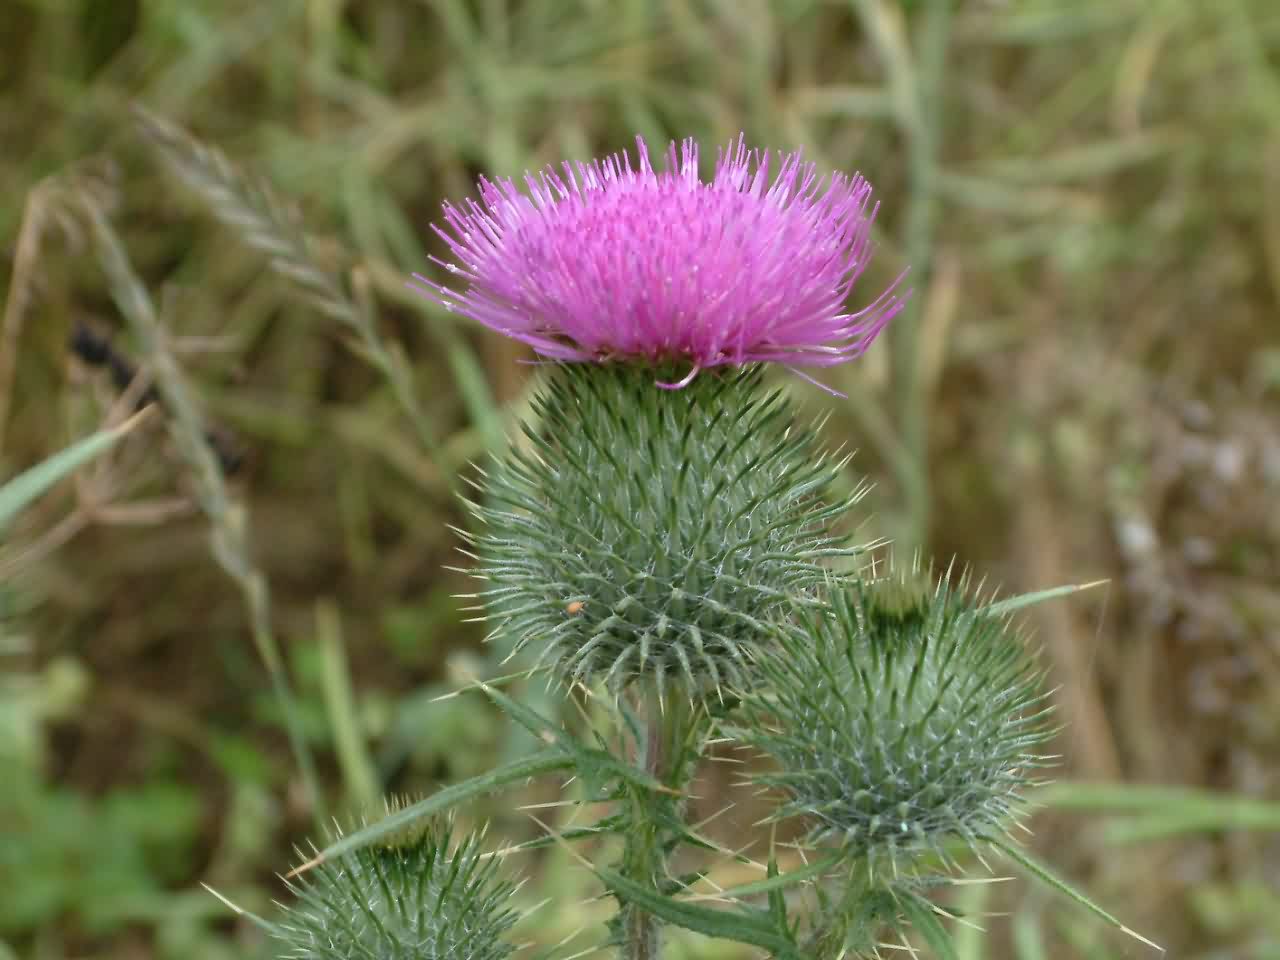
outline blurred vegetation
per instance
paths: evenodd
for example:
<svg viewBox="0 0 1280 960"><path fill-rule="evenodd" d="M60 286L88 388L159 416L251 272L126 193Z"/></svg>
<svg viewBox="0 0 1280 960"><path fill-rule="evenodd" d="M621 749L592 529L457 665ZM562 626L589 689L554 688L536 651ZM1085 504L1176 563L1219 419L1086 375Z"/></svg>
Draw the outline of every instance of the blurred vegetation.
<svg viewBox="0 0 1280 960"><path fill-rule="evenodd" d="M256 908L283 894L277 878L323 816L363 811L383 793L422 793L528 746L475 697L435 698L502 659L456 611L468 579L453 571L458 480L512 428L535 372L516 348L407 294L403 276L426 266L440 200L466 196L480 171L500 174L684 135L804 149L826 169L862 170L878 188L880 252L868 290L912 264L914 307L867 358L829 375L844 401L780 374L807 410L830 413L827 440L861 449L852 469L877 481L866 531L969 563L1012 591L1106 578L1109 586L1034 612L1060 690L1066 782L1047 793L1033 844L1110 910L1181 957L1280 957L1280 757L1280 5L1269 0L657 0L8 0L0 6L0 234L6 259L0 325L0 477L10 477L158 396L166 408L11 524L0 552L0 957L222 958L262 955L261 936L199 885ZM1139 949L1021 883L966 888L960 908L1009 914L960 931L962 957L1133 956ZM524 939L548 947L602 915L589 875L556 851L519 862L556 901L523 921ZM735 841L754 819L746 798L706 830ZM104 343L155 381L150 395L90 346ZM710 815L736 794L715 769L700 800ZM537 832L525 813L494 806L498 834ZM556 784L536 784L529 803L556 799ZM692 937L673 950L706 954ZM563 952L591 945L592 928Z"/></svg>

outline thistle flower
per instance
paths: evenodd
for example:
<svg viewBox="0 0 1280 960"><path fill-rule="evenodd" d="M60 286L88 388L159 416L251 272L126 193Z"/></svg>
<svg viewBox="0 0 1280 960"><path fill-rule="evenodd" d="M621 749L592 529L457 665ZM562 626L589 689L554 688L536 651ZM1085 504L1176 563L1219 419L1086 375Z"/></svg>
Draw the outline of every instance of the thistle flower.
<svg viewBox="0 0 1280 960"><path fill-rule="evenodd" d="M659 685L679 678L691 692L739 678L772 635L769 621L808 600L829 575L824 559L856 552L826 528L862 494L826 500L828 484L841 465L817 453L812 433L796 426L781 391L763 392L760 366L700 377L687 389L672 394L654 390L648 372L626 364L602 366L558 365L533 403L540 428L524 427L533 448L512 451L486 472L480 502L469 505L481 524L469 538L485 589L476 595L497 633L517 647L532 646L562 680L602 678L615 690L643 677Z"/></svg>
<svg viewBox="0 0 1280 960"><path fill-rule="evenodd" d="M774 757L780 769L757 777L763 783L782 788L790 799L777 816L804 815L812 821L815 838L833 838L852 854L876 861L929 850L945 855L944 845L955 838L972 844L1003 831L1007 820L1021 809L1019 790L1046 761L1034 751L1049 737L1040 670L1007 620L985 613L964 576L955 588L946 576L931 588L915 569L835 592L830 609L809 616L803 627L790 629L763 667L771 691L745 693L746 715L734 734Z"/></svg>
<svg viewBox="0 0 1280 960"><path fill-rule="evenodd" d="M505 960L515 948L501 938L517 919L510 905L514 887L497 876L498 860L481 856L478 835L469 834L454 845L449 823L429 823L425 828L387 844L365 847L321 864L289 884L297 900L272 927L283 943L279 957L312 960L348 960L353 957L377 957L386 960Z"/></svg>
<svg viewBox="0 0 1280 960"><path fill-rule="evenodd" d="M765 360L812 367L838 364L860 355L902 306L895 284L862 309L846 313L845 301L871 258L870 230L876 211L866 179L836 173L823 181L798 152L779 157L773 177L768 152L747 149L741 137L721 150L710 182L698 179L698 147L692 139L668 147L665 171L653 169L645 142L637 138L637 161L625 153L525 176L526 193L509 180L479 181L480 200L444 206L445 229L434 227L452 251L455 263L437 262L467 285L461 291L417 275L418 290L446 307L531 346L542 357L563 361L630 360L689 368L677 386L687 385L701 370Z"/></svg>

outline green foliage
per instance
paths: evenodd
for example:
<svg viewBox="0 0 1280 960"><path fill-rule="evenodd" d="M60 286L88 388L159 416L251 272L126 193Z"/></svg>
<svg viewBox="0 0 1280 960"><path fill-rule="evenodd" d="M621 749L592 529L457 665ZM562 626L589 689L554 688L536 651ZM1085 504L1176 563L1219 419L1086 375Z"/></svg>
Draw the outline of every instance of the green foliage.
<svg viewBox="0 0 1280 960"><path fill-rule="evenodd" d="M767 684L744 693L745 714L731 725L733 735L773 756L779 768L756 776L761 783L782 788L789 800L776 816L802 815L813 823L816 836L833 836L852 855L891 862L896 875L899 857L929 850L945 856L945 844L957 838L975 845L980 837L1003 826L1020 808L1019 791L1046 762L1036 751L1049 738L1041 673L1006 620L988 615L963 579L955 586L947 575L930 587L916 571L890 571L885 577L834 591L830 610L807 614L799 627L780 631L779 650L763 662Z"/></svg>
<svg viewBox="0 0 1280 960"><path fill-rule="evenodd" d="M839 466L818 453L812 433L799 427L782 392L763 390L761 369L704 373L682 391L660 391L653 371L620 366L566 365L555 368L533 404L537 425L524 427L530 449L515 449L486 471L479 502L471 506L481 525L472 542L485 588L479 595L494 632L552 662L561 679L602 678L616 690L642 677L654 680L660 692L671 677L695 690L742 678L769 635L767 624L795 604L810 600L826 575L822 560L854 553L826 528L858 498L831 499L828 488Z"/></svg>
<svg viewBox="0 0 1280 960"><path fill-rule="evenodd" d="M517 918L510 904L515 885L499 877L499 858L483 856L478 835L468 835L455 842L449 825L435 822L323 863L289 885L296 899L273 926L272 934L282 941L279 956L312 960L346 960L358 956L397 960L504 960L515 948L503 938Z"/></svg>
<svg viewBox="0 0 1280 960"><path fill-rule="evenodd" d="M116 932L139 918L152 915L166 899L165 888L188 872L202 805L195 788L160 782L138 788L120 788L96 800L70 790L45 787L29 768L10 766L0 796L0 821L4 840L0 845L0 934L11 934L57 921L73 922L95 936Z"/></svg>

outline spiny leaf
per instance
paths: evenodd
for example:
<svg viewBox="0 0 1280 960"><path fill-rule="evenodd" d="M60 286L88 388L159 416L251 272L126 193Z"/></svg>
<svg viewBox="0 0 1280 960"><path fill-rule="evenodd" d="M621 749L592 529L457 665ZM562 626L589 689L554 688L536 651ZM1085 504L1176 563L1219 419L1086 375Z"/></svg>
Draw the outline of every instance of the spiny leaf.
<svg viewBox="0 0 1280 960"><path fill-rule="evenodd" d="M203 888L237 915L247 918L256 926L269 934L278 934L279 930L277 925L236 904L223 894L207 884L201 883Z"/></svg>
<svg viewBox="0 0 1280 960"><path fill-rule="evenodd" d="M741 899L762 894L773 894L807 882L823 875L845 859L841 853L835 852L816 860L801 868L785 873L776 873L776 864L767 879L728 888L714 894L700 895L688 899L694 900L715 899Z"/></svg>
<svg viewBox="0 0 1280 960"><path fill-rule="evenodd" d="M466 781L447 787L420 801L390 814L382 820L346 835L328 846L315 857L291 871L288 876L292 877L314 868L334 858L377 842L402 831L420 821L469 800L492 792L500 787L556 770L573 767L573 756L558 746L553 746Z"/></svg>
<svg viewBox="0 0 1280 960"><path fill-rule="evenodd" d="M645 789L663 792L672 792L650 774L620 760L607 751L585 746L551 721L530 708L487 684L481 683L481 689L503 710L537 737L572 755L574 770L587 786L589 795L598 796L607 780L618 778Z"/></svg>
<svg viewBox="0 0 1280 960"><path fill-rule="evenodd" d="M604 883L628 902L674 925L711 937L717 937L768 949L780 960L801 960L801 956L789 934L778 930L759 915L699 907L687 901L671 898L604 867L594 867L595 871Z"/></svg>
<svg viewBox="0 0 1280 960"><path fill-rule="evenodd" d="M1127 935L1163 953L1165 949L1129 928L1082 893L1057 876L1045 866L1012 843L996 837L983 837L983 839L1012 860L1022 866L1043 883L1075 902L1098 917Z"/></svg>
<svg viewBox="0 0 1280 960"><path fill-rule="evenodd" d="M991 603L982 608L985 613L995 616L1002 616L1050 600L1099 587L1110 582L1107 578L1078 585L1066 585L1023 594Z"/></svg>

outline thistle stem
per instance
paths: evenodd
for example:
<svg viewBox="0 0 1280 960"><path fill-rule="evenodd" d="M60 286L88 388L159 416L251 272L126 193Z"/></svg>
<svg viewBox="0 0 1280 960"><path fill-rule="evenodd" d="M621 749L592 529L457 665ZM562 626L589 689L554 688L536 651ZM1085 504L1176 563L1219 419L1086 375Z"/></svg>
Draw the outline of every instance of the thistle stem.
<svg viewBox="0 0 1280 960"><path fill-rule="evenodd" d="M653 888L662 889L665 880L670 837L662 822L673 814L678 820L683 808L683 799L646 790L632 795L632 825L628 832L622 867L624 876ZM683 749L692 718L689 705L678 697L664 701L651 690L643 699L645 731L639 759L644 770L664 785L678 791L682 788L690 767ZM658 960L661 944L660 920L632 905L627 905L622 931L621 960ZM659 806L668 807L666 819L659 816Z"/></svg>

